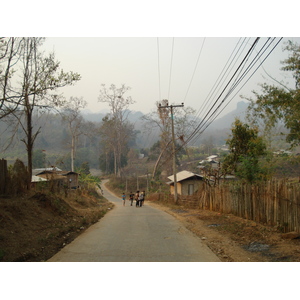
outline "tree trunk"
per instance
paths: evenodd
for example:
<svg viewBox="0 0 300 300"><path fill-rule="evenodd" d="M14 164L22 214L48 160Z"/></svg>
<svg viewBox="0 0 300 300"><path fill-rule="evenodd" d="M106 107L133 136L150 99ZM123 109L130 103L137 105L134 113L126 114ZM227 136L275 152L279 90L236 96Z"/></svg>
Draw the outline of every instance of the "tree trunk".
<svg viewBox="0 0 300 300"><path fill-rule="evenodd" d="M74 168L75 152L75 139L74 135L72 135L72 139L71 150L71 171L74 172Z"/></svg>
<svg viewBox="0 0 300 300"><path fill-rule="evenodd" d="M30 187L32 176L32 161L33 143L32 129L32 112L30 108L31 107L27 107L26 117L27 119L27 134L26 132L27 137L27 141L25 142L27 149L27 153L28 171L28 190Z"/></svg>
<svg viewBox="0 0 300 300"><path fill-rule="evenodd" d="M117 155L116 151L117 153L116 148L114 148L114 173L116 177L117 175L117 168L118 170L117 165Z"/></svg>
<svg viewBox="0 0 300 300"><path fill-rule="evenodd" d="M161 152L155 164L152 176L152 179L154 179L158 166L159 163L163 154L169 145L172 141L173 140L170 140L165 147Z"/></svg>

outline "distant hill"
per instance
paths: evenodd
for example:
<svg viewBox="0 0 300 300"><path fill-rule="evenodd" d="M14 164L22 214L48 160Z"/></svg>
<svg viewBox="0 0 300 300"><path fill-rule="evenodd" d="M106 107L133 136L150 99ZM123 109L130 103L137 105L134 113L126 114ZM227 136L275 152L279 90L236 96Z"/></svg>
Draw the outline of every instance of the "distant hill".
<svg viewBox="0 0 300 300"><path fill-rule="evenodd" d="M238 117L242 120L245 120L245 115L248 105L246 102L241 101L237 105L236 109L232 111L224 116L215 120L205 131L201 136L200 141L211 135L214 139L215 143L222 144L228 136L231 127L236 117ZM137 136L137 146L140 148L146 148L151 147L153 143L159 139L159 130L156 130L151 133L151 137L143 133L143 121L141 118L145 115L139 111L134 111L126 110L126 115L128 112L128 121L134 124L135 130L139 131L139 134ZM85 120L93 122L101 122L104 116L106 116L109 111L101 111L97 113L93 113L89 111L83 111L82 114Z"/></svg>
<svg viewBox="0 0 300 300"><path fill-rule="evenodd" d="M209 127L211 129L223 129L228 128L230 129L234 121L237 117L241 119L241 120L245 120L245 116L248 106L249 105L245 102L242 101L237 103L237 108L224 116L220 118L215 120Z"/></svg>
<svg viewBox="0 0 300 300"><path fill-rule="evenodd" d="M87 111L82 111L82 114L85 120L93 122L101 122L104 117L110 112L108 111L102 111L95 113L89 112L91 111L85 110ZM128 113L128 119L131 123L135 123L137 121L144 115L142 112L138 111L132 111L128 110L127 109L126 114Z"/></svg>

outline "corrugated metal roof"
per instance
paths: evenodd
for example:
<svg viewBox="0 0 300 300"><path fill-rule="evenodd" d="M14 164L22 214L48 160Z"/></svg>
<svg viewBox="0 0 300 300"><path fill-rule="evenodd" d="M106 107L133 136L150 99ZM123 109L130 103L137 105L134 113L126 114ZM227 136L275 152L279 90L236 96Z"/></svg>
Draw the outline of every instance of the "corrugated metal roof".
<svg viewBox="0 0 300 300"><path fill-rule="evenodd" d="M48 181L47 179L37 176L33 175L32 178L31 182L35 182Z"/></svg>
<svg viewBox="0 0 300 300"><path fill-rule="evenodd" d="M177 182L181 182L180 181L188 179L188 178L196 176L196 177L203 178L203 176L193 173L189 171L180 171L182 172L178 172L176 175ZM173 183L174 181L174 175L172 175L167 178L170 179Z"/></svg>
<svg viewBox="0 0 300 300"><path fill-rule="evenodd" d="M48 171L52 171L61 172L62 170L56 167L53 167L49 168L41 168L33 169L32 172L33 175L36 175L42 172Z"/></svg>

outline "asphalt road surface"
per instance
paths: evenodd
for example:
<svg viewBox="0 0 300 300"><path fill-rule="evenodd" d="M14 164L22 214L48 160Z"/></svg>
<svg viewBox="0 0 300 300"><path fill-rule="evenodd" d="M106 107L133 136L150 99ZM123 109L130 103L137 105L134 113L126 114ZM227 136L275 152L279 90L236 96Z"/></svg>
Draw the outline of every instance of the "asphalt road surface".
<svg viewBox="0 0 300 300"><path fill-rule="evenodd" d="M115 204L115 207L109 212L98 222L90 227L81 235L51 258L48 262L218 262L220 261L207 246L202 243L200 239L188 230L176 219L172 216L147 204L147 198L143 207L135 207L135 201L131 207L130 202L126 200L125 208L122 204L121 196L117 197L109 192L103 185L102 187L106 198Z"/></svg>

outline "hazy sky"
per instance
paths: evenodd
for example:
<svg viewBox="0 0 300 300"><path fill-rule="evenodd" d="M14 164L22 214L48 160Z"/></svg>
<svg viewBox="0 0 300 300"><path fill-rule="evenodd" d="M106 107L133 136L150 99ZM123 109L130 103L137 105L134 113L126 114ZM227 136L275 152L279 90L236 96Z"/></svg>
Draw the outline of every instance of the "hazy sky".
<svg viewBox="0 0 300 300"><path fill-rule="evenodd" d="M61 62L61 67L66 71L72 71L80 73L83 78L74 86L61 89L66 98L72 97L83 97L88 103L88 108L95 113L108 107L104 104L98 102L99 91L103 82L108 87L111 83L119 87L122 83L132 88L126 95L131 97L136 103L130 106L131 110L140 111L147 113L154 109L156 101L163 99L168 99L170 103L178 104L184 102L185 106L191 106L197 111L201 108L211 91L216 91L209 101L214 101L219 95L218 91L214 86L225 65L236 47L241 45L242 38L223 38L177 37L173 38L139 37L120 38L114 37L92 37L76 38L52 37L45 40L44 48L48 51L55 51L56 59ZM271 82L261 67L243 88L238 92L243 83L238 86L230 97L225 101L223 105L230 103L224 112L234 109L237 102L242 100L239 95L250 96L253 89L258 90L258 83ZM265 70L278 80L290 81L282 76L286 73L280 70L281 62L287 55L287 51L283 52L284 42L290 39L300 43L300 38L288 38L284 38L263 64ZM237 61L240 62L256 38L251 38L244 43L245 49ZM256 48L257 52L268 38L262 38ZM230 76L220 84L221 90L229 80ZM229 74L233 74L239 64L236 63ZM251 72L244 79L250 78ZM233 98L235 92L239 93Z"/></svg>

